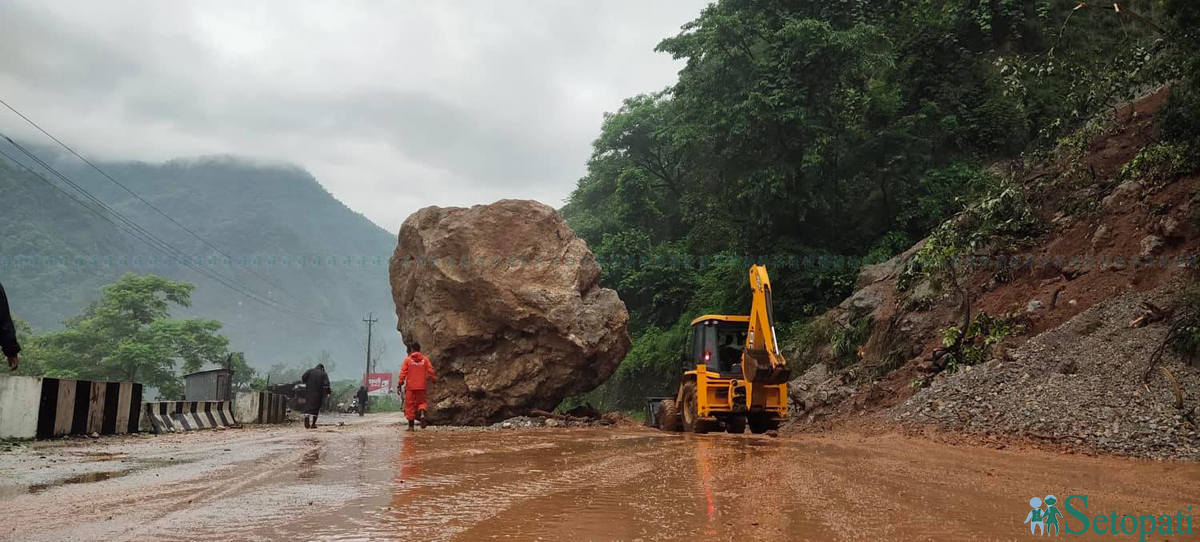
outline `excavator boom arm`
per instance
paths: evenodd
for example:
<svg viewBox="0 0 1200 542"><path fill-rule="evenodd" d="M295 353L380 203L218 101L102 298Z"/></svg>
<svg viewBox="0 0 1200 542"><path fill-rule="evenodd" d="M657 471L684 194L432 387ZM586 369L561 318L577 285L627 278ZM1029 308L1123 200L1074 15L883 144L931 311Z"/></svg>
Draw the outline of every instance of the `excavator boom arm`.
<svg viewBox="0 0 1200 542"><path fill-rule="evenodd" d="M777 340L773 311L770 280L766 268L759 265L755 265L750 268L749 279L753 295L749 326L742 364L744 378L751 382L763 384L780 384L786 382L790 376L785 359L780 352Z"/></svg>

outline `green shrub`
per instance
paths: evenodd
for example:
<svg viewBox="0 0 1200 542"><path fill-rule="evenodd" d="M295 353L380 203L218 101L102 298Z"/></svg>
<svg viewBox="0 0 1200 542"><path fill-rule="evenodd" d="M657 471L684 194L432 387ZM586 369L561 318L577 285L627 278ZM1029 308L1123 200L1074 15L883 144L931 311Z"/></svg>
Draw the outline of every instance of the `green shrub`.
<svg viewBox="0 0 1200 542"><path fill-rule="evenodd" d="M1196 166L1194 158L1189 158L1190 145L1183 143L1156 143L1143 148L1134 158L1121 169L1119 176L1121 180L1133 180L1159 184L1167 182L1178 176L1192 172Z"/></svg>
<svg viewBox="0 0 1200 542"><path fill-rule="evenodd" d="M917 255L914 269L919 268L922 274L930 280L935 291L940 291L946 279L957 275L963 259L979 254L986 249L1009 251L1020 241L1037 231L1037 221L1032 207L1023 188L1012 182L1003 182L997 184L980 202L940 225L929 237ZM905 281L912 282L912 276Z"/></svg>
<svg viewBox="0 0 1200 542"><path fill-rule="evenodd" d="M913 245L911 239L906 233L899 231L888 231L873 244L866 257L866 262L870 264L875 264L885 262L895 256L902 253Z"/></svg>
<svg viewBox="0 0 1200 542"><path fill-rule="evenodd" d="M1188 359L1194 358L1200 351L1200 285L1192 284L1183 291L1180 316L1177 322L1178 328L1171 337L1170 346L1173 352Z"/></svg>
<svg viewBox="0 0 1200 542"><path fill-rule="evenodd" d="M829 344L835 327L829 320L821 317L814 317L807 320L794 322L786 327L781 342L789 353L789 363L794 370L803 370L812 364L792 358L799 357L811 360L817 358L822 347Z"/></svg>
<svg viewBox="0 0 1200 542"><path fill-rule="evenodd" d="M1200 145L1200 88L1186 84L1181 84L1173 89L1170 97L1162 112L1162 127L1164 135L1170 140L1189 143L1193 145Z"/></svg>
<svg viewBox="0 0 1200 542"><path fill-rule="evenodd" d="M855 320L849 325L839 325L835 326L830 336L830 345L834 358L835 368L840 369L854 364L858 359L858 348L865 344L871 333L872 321L870 317L862 317Z"/></svg>
<svg viewBox="0 0 1200 542"><path fill-rule="evenodd" d="M897 278L897 291L902 292L907 291L912 285L920 280L924 275L920 255L922 251L919 251L916 256L905 260L903 267Z"/></svg>
<svg viewBox="0 0 1200 542"><path fill-rule="evenodd" d="M966 334L962 337L959 352L948 353L947 370L952 372L964 365L974 365L986 360L991 346L999 342L1008 336L1021 330L1021 326L1010 321L991 317L985 312L980 312L969 324ZM942 329L943 345L947 347L953 346L959 336L961 327L957 326L950 326Z"/></svg>
<svg viewBox="0 0 1200 542"><path fill-rule="evenodd" d="M1107 117L1092 120L1070 134L1058 139L1058 147L1063 156L1071 160L1076 160L1084 155L1095 140L1111 132L1116 125L1115 123L1108 121Z"/></svg>

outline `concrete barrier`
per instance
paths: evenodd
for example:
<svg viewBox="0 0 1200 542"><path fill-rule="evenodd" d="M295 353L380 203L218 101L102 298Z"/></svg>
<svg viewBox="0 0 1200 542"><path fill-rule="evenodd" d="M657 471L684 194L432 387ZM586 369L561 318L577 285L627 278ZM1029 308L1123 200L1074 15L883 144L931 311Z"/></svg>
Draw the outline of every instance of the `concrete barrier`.
<svg viewBox="0 0 1200 542"><path fill-rule="evenodd" d="M43 439L72 434L79 435L99 434L103 435L122 434L138 432L138 421L142 395L142 384L127 382L113 382L41 378L40 400L35 402L37 414L36 430L37 438Z"/></svg>
<svg viewBox="0 0 1200 542"><path fill-rule="evenodd" d="M233 425L235 423L230 401L162 401L145 403L144 413L146 422L144 426L156 433L187 431Z"/></svg>
<svg viewBox="0 0 1200 542"><path fill-rule="evenodd" d="M42 377L0 375L0 438L9 439L34 439L37 435L39 411L37 407L39 403L42 387Z"/></svg>
<svg viewBox="0 0 1200 542"><path fill-rule="evenodd" d="M252 423L256 424L271 423L281 423L285 421L286 407L287 398L283 395L266 392L244 392L237 394L234 403L234 410L235 418L241 423Z"/></svg>

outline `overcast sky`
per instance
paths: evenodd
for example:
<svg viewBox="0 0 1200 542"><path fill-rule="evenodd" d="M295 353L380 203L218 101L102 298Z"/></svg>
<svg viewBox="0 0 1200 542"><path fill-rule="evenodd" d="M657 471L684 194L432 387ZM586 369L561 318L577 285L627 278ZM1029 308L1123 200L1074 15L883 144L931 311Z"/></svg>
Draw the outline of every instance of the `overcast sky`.
<svg viewBox="0 0 1200 542"><path fill-rule="evenodd" d="M336 197L390 231L396 231L406 215L426 205L469 205L504 198L533 198L558 208L582 174L604 112L616 110L623 98L673 84L681 64L652 48L697 15L708 0L616 0L400 1L156 2L5 0L0 1L0 96L85 156L152 161L225 153L292 162L310 170ZM0 129L32 141L46 141L1 107Z"/></svg>

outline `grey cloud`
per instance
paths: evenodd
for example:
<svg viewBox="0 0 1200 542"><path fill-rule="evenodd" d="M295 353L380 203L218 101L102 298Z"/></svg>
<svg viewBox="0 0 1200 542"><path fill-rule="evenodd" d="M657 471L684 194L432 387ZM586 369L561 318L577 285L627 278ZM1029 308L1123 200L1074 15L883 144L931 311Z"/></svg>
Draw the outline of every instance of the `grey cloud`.
<svg viewBox="0 0 1200 542"><path fill-rule="evenodd" d="M618 108L623 97L669 85L680 65L651 49L699 13L705 2L555 2L310 2L102 3L11 0L0 6L0 95L79 149L106 158L156 160L215 153L231 153L292 162L308 169L338 198L390 230L423 205L468 205L505 197L532 197L558 206L582 173L603 112ZM0 128L21 135L32 134L9 113L0 110Z"/></svg>

